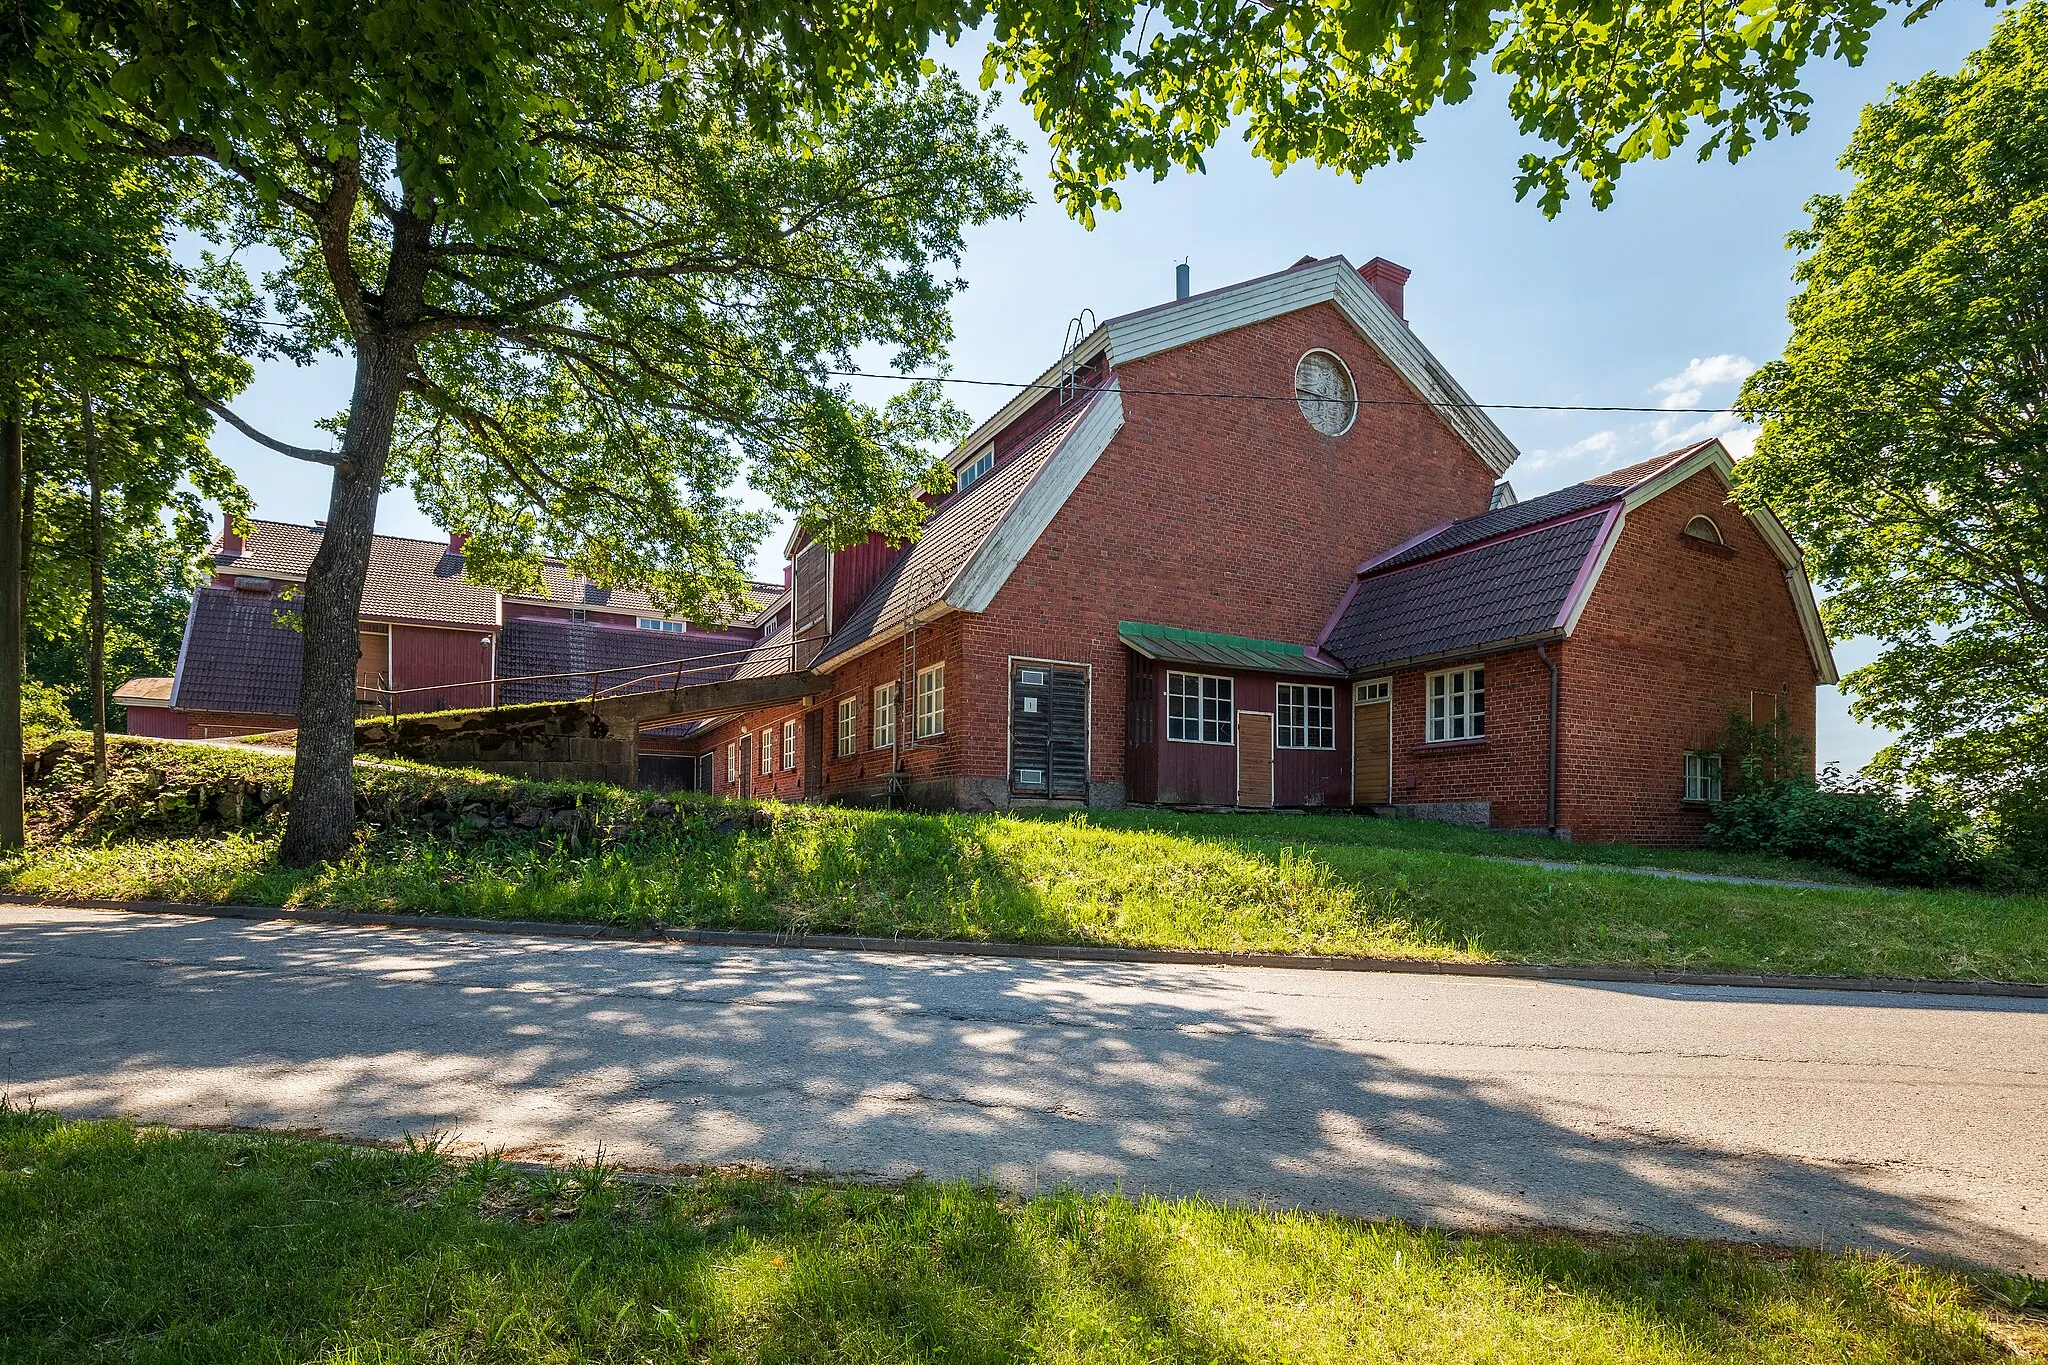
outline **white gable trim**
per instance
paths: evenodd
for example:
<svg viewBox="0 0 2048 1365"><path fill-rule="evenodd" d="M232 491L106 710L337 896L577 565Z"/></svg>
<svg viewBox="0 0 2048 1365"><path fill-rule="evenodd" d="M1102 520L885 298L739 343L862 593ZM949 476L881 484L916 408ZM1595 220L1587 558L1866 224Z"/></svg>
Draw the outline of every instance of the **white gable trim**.
<svg viewBox="0 0 2048 1365"><path fill-rule="evenodd" d="M1519 456L1516 448L1447 370L1341 255L1181 302L1113 319L1106 324L1110 365L1120 365L1324 302L1333 303L1421 397L1434 405L1444 421L1496 476L1503 475Z"/></svg>
<svg viewBox="0 0 2048 1365"><path fill-rule="evenodd" d="M1840 678L1800 550L1776 516L1766 507L1755 513L1743 512L1745 519L1755 527L1779 561L1820 681L1831 686ZM1690 457L1676 462L1628 490L1624 498L1624 510L1636 508L1703 471L1711 469L1726 490L1732 488L1733 461L1719 440L1711 440Z"/></svg>
<svg viewBox="0 0 2048 1365"><path fill-rule="evenodd" d="M985 538L944 594L945 603L962 611L983 612L1018 564L1123 426L1124 415L1118 383L1113 379L1090 400L1090 407L1018 498L1000 525Z"/></svg>

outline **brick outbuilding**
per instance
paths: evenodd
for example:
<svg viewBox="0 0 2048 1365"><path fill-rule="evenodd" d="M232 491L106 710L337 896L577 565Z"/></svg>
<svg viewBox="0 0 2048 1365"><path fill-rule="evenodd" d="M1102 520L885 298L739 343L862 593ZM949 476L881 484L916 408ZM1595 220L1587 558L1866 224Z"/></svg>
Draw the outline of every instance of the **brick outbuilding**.
<svg viewBox="0 0 2048 1365"><path fill-rule="evenodd" d="M1693 842L1721 786L1720 740L1731 712L1766 720L1781 712L1811 749L1817 686L1837 676L1798 550L1768 511L1747 515L1729 500L1730 456L1713 440L1520 504L1501 482L1517 451L1410 330L1401 312L1407 271L1379 259L1357 269L1338 256L1107 321L952 452L958 488L934 502L920 540L900 548L876 540L837 550L794 536L777 627L747 668L812 667L831 679L811 705L713 720L680 740L718 791L985 810L1040 803L1365 808L1494 826L1651 843Z"/></svg>

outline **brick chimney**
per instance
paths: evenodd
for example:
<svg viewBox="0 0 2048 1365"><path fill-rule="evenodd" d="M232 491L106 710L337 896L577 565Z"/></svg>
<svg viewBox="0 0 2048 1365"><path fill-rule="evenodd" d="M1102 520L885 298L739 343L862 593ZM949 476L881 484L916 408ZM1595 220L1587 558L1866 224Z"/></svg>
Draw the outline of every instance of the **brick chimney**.
<svg viewBox="0 0 2048 1365"><path fill-rule="evenodd" d="M235 530L231 522L224 522L219 553L223 555L238 556L246 552L245 538Z"/></svg>
<svg viewBox="0 0 2048 1365"><path fill-rule="evenodd" d="M1382 257L1375 257L1359 268L1360 276L1393 312L1405 322L1405 284L1411 274L1410 270Z"/></svg>
<svg viewBox="0 0 2048 1365"><path fill-rule="evenodd" d="M448 553L452 555L460 555L464 553L469 534L464 532L450 532L448 543Z"/></svg>

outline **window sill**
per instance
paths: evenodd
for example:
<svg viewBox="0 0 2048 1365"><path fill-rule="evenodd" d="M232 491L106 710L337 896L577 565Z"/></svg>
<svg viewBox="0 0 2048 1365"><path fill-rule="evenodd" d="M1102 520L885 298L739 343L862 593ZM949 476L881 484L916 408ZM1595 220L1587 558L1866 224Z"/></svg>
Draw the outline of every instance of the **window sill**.
<svg viewBox="0 0 2048 1365"><path fill-rule="evenodd" d="M1491 742L1489 737L1483 736L1469 739L1426 742L1414 747L1412 752L1418 755L1437 753L1465 751L1487 748Z"/></svg>
<svg viewBox="0 0 2048 1365"><path fill-rule="evenodd" d="M1699 798L1681 797L1681 805L1706 809L1710 809L1723 803L1720 798Z"/></svg>

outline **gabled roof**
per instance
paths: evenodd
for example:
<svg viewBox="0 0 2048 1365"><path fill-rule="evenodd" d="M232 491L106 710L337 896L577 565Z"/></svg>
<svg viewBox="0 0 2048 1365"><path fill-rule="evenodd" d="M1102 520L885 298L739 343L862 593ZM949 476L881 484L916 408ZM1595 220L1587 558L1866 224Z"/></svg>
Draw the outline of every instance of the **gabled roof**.
<svg viewBox="0 0 2048 1365"><path fill-rule="evenodd" d="M1386 669L1569 636L1594 589L1631 510L1701 472L1710 470L1728 487L1733 463L1719 442L1710 439L1545 496L1436 527L1363 566L1319 644L1355 671ZM1838 677L1799 550L1768 509L1745 514L1780 560L1819 678L1832 684Z"/></svg>
<svg viewBox="0 0 2048 1365"><path fill-rule="evenodd" d="M170 677L137 677L123 684L113 692L113 699L116 703L132 707L168 707L171 692L175 679Z"/></svg>
<svg viewBox="0 0 2048 1365"><path fill-rule="evenodd" d="M1286 673L1313 676L1341 676L1343 670L1314 655L1298 644L1134 622L1119 622L1119 638L1135 652L1156 660L1236 670Z"/></svg>
<svg viewBox="0 0 2048 1365"><path fill-rule="evenodd" d="M373 537L361 609L362 616L481 628L495 628L499 619L499 599L496 590L469 582L463 575L464 560L443 542L379 535ZM253 523L243 550L239 554L216 549L213 560L219 573L303 582L325 534L322 528L260 520Z"/></svg>
<svg viewBox="0 0 2048 1365"><path fill-rule="evenodd" d="M464 557L445 542L377 534L373 538L361 614L372 619L391 618L432 624L490 628L500 622L499 591L466 579ZM324 536L324 528L258 519L253 523L242 552L229 554L216 545L213 559L219 573L302 583ZM658 607L647 593L636 589L600 587L556 559L541 562L546 594L504 594L505 599L674 620L683 619ZM756 614L782 590L781 585L749 583L749 615Z"/></svg>
<svg viewBox="0 0 2048 1365"><path fill-rule="evenodd" d="M1349 260L1341 255L1303 261L1288 269L1116 317L1099 327L961 442L949 459L956 465L969 458L1078 366L1103 357L1111 368L1321 303L1334 304L1421 398L1433 405L1448 426L1497 477L1519 457L1515 446L1395 312L1366 283Z"/></svg>
<svg viewBox="0 0 2048 1365"><path fill-rule="evenodd" d="M1458 656L1474 650L1562 637L1574 588L1596 552L1614 515L1599 509L1480 545L1366 574L1320 646L1356 672Z"/></svg>
<svg viewBox="0 0 2048 1365"><path fill-rule="evenodd" d="M897 559L834 632L812 666L823 668L857 651L912 618L922 621L951 609L981 611L1107 445L1123 421L1120 395L1114 381L1084 397L984 478L938 503L925 523L920 539Z"/></svg>
<svg viewBox="0 0 2048 1365"><path fill-rule="evenodd" d="M513 617L503 625L497 657L497 676L506 679L529 679L501 683L498 698L504 704L571 699L589 694L591 672L600 673L600 687L606 691L649 691L674 686L676 674L655 668L685 658L705 661L689 668L686 683L720 681L732 676L750 645L713 634L663 632L550 618Z"/></svg>
<svg viewBox="0 0 2048 1365"><path fill-rule="evenodd" d="M298 709L304 634L294 625L298 604L222 588L200 587L194 594L169 705L181 709L289 715Z"/></svg>

